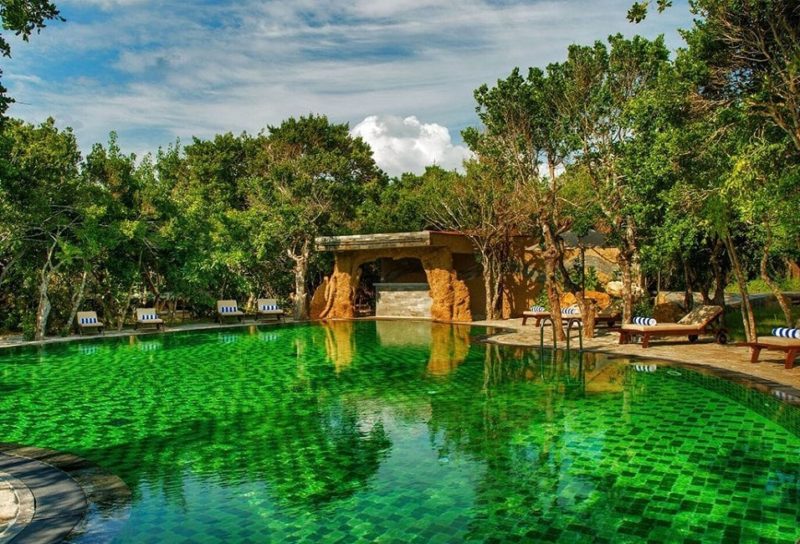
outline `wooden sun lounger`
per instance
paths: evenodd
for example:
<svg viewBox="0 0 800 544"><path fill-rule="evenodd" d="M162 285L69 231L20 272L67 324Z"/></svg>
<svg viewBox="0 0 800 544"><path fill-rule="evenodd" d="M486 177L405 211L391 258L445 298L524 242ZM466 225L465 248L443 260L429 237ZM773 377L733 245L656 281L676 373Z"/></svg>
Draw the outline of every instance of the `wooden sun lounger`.
<svg viewBox="0 0 800 544"><path fill-rule="evenodd" d="M285 318L285 314L283 310L279 308L276 299L258 299L256 313L257 318L261 316L269 317L270 316L275 317L277 322ZM271 307L276 307L279 309L265 309Z"/></svg>
<svg viewBox="0 0 800 544"><path fill-rule="evenodd" d="M77 312L76 319L79 334L82 335L85 330L95 330L100 334L104 334L104 323L98 320L96 312L92 311L84 311L82 312Z"/></svg>
<svg viewBox="0 0 800 544"><path fill-rule="evenodd" d="M157 330L164 330L164 322L158 315L154 308L136 308L136 322L134 327L137 331L139 326L155 326Z"/></svg>
<svg viewBox="0 0 800 544"><path fill-rule="evenodd" d="M723 309L719 306L709 306L701 305L694 309L676 323L659 323L655 325L642 325L624 324L619 331L620 335L619 344L627 344L631 342L633 336L642 336L642 349L649 347L650 338L663 337L686 336L690 342L695 342L701 334L714 334L717 342L721 344L727 343L727 332L720 325Z"/></svg>
<svg viewBox="0 0 800 544"><path fill-rule="evenodd" d="M737 343L738 346L749 347L751 356L750 363L758 363L760 354L762 350L780 351L785 352L785 358L784 365L786 369L792 369L796 358L800 355L800 340L797 339L768 336L769 337L758 337L755 342L745 342Z"/></svg>
<svg viewBox="0 0 800 544"><path fill-rule="evenodd" d="M617 312L604 310L597 313L595 317L595 324L604 323L610 328L614 326L616 322L621 321L621 315ZM523 318L522 325L526 325L528 319L536 319L534 326L539 327L542 321L551 317L550 312L538 312L526 311L522 314ZM562 320L567 321L569 326L574 322L583 320L581 314L574 314L566 315L562 314Z"/></svg>
<svg viewBox="0 0 800 544"><path fill-rule="evenodd" d="M535 326L538 327L541 325L541 321L546 318L550 318L550 312L540 312L524 311L522 315L523 317L522 326L526 325L528 319L535 319Z"/></svg>
<svg viewBox="0 0 800 544"><path fill-rule="evenodd" d="M222 323L224 318L231 317L237 318L240 323L245 315L245 313L238 309L238 303L234 300L217 300L217 316L219 323ZM235 310L231 310L230 308L235 308Z"/></svg>

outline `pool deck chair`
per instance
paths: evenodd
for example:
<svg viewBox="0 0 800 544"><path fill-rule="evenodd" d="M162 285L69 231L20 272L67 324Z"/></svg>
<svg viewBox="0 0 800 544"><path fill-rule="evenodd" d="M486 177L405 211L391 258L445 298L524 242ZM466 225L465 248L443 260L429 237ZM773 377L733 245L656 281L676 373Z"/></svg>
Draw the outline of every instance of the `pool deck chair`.
<svg viewBox="0 0 800 544"><path fill-rule="evenodd" d="M598 312L595 316L595 324L605 323L609 329L617 322L621 320L621 316L616 308L609 307ZM536 319L534 326L539 327L544 319L548 319L552 316L549 311L537 311L531 310L523 312L523 318L522 325L526 325L528 319ZM578 313L572 314L562 314L562 320L567 321L569 325L578 321L582 321L582 317L578 309ZM578 306L570 306L576 308Z"/></svg>
<svg viewBox="0 0 800 544"><path fill-rule="evenodd" d="M692 310L676 323L659 323L655 325L645 325L623 324L619 331L620 336L619 344L629 344L634 336L641 336L642 340L641 344L643 349L648 347L651 337L665 337L686 336L690 342L696 342L700 334L714 334L717 342L721 344L727 343L727 332L721 326L721 321L723 310L721 306L699 305Z"/></svg>
<svg viewBox="0 0 800 544"><path fill-rule="evenodd" d="M528 319L535 319L535 326L538 327L541 325L541 321L546 318L550 318L550 312L542 309L538 311L533 309L532 310L524 311L522 315L523 317L522 325L526 325Z"/></svg>
<svg viewBox="0 0 800 544"><path fill-rule="evenodd" d="M759 362L760 352L764 350L781 351L785 353L784 367L791 370L794 366L795 360L800 354L800 339L794 338L787 338L775 336L764 336L757 338L755 342L745 342L739 343L736 345L749 347L751 356L750 362L755 363Z"/></svg>
<svg viewBox="0 0 800 544"><path fill-rule="evenodd" d="M262 316L267 317L275 317L276 321L282 320L285 316L284 311L280 308L275 299L257 299L257 306L256 314L257 318Z"/></svg>
<svg viewBox="0 0 800 544"><path fill-rule="evenodd" d="M85 330L95 330L100 334L104 334L104 323L98 320L96 312L92 311L84 311L82 312L77 312L76 319L79 334L82 335Z"/></svg>
<svg viewBox="0 0 800 544"><path fill-rule="evenodd" d="M239 310L238 303L234 300L217 300L217 314L218 320L221 324L224 318L230 317L237 318L240 323L245 315L245 313Z"/></svg>
<svg viewBox="0 0 800 544"><path fill-rule="evenodd" d="M155 326L157 330L164 330L164 322L158 315L154 308L136 308L136 322L134 328L137 329L141 326Z"/></svg>

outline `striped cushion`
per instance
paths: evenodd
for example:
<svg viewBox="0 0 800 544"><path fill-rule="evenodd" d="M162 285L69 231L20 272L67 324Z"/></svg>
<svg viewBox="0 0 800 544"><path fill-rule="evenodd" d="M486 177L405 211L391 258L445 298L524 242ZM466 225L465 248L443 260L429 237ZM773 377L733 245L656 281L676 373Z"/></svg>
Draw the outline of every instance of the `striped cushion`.
<svg viewBox="0 0 800 544"><path fill-rule="evenodd" d="M657 324L657 321L653 318L647 317L643 317L635 316L632 320L632 324L638 325L653 326Z"/></svg>
<svg viewBox="0 0 800 544"><path fill-rule="evenodd" d="M221 313L231 313L239 311L237 306L222 306L221 309Z"/></svg>
<svg viewBox="0 0 800 544"><path fill-rule="evenodd" d="M531 312L542 313L546 312L546 310L543 306L535 305L536 306L532 306L530 309Z"/></svg>
<svg viewBox="0 0 800 544"><path fill-rule="evenodd" d="M569 307L561 310L562 315L576 315L579 313L579 309L575 307Z"/></svg>
<svg viewBox="0 0 800 544"><path fill-rule="evenodd" d="M279 309L278 305L262 305L260 309L262 310L260 311L272 311L279 310Z"/></svg>
<svg viewBox="0 0 800 544"><path fill-rule="evenodd" d="M95 317L82 317L84 318L80 318L80 324L94 324L98 323L98 319Z"/></svg>
<svg viewBox="0 0 800 544"><path fill-rule="evenodd" d="M772 335L778 337L797 339L800 339L800 329L792 328L780 327L772 329Z"/></svg>

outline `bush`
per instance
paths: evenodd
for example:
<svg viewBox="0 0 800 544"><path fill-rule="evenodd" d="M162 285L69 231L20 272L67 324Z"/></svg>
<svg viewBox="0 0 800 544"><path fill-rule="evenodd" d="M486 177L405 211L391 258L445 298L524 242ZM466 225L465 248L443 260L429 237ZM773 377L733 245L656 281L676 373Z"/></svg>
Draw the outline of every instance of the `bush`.
<svg viewBox="0 0 800 544"><path fill-rule="evenodd" d="M35 315L29 313L24 316L21 323L21 326L23 337L26 341L34 340L35 336L36 322Z"/></svg>
<svg viewBox="0 0 800 544"><path fill-rule="evenodd" d="M632 310L633 316L648 317L653 316L654 310L653 299L649 297L643 297L635 303Z"/></svg>

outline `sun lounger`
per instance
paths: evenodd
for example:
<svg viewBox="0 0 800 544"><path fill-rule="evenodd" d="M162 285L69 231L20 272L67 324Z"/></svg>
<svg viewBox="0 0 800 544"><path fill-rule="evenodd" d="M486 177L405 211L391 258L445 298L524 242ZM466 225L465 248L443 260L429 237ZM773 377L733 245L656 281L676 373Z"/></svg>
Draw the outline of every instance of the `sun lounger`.
<svg viewBox="0 0 800 544"><path fill-rule="evenodd" d="M82 335L85 330L94 330L101 334L104 334L104 323L98 320L96 312L92 311L84 311L82 312L77 312L76 316L76 320L78 327L79 334Z"/></svg>
<svg viewBox="0 0 800 544"><path fill-rule="evenodd" d="M526 325L528 319L534 319L536 320L535 324L536 328L540 326L542 319L550 317L550 312L541 306L534 306L528 311L524 311L522 325Z"/></svg>
<svg viewBox="0 0 800 544"><path fill-rule="evenodd" d="M136 317L135 330L140 326L154 326L159 330L163 330L164 326L164 322L158 315L155 309L151 308L136 308Z"/></svg>
<svg viewBox="0 0 800 544"><path fill-rule="evenodd" d="M285 317L284 310L280 308L275 299L257 299L257 307L256 314L257 318L261 316L270 317L275 317L278 322Z"/></svg>
<svg viewBox="0 0 800 544"><path fill-rule="evenodd" d="M658 323L654 325L646 325L624 324L620 330L620 344L629 344L634 336L642 336L641 348L647 348L652 337L665 337L686 336L690 342L695 342L701 334L714 334L717 342L721 344L727 343L727 332L720 325L723 310L721 306L699 305L676 323Z"/></svg>
<svg viewBox="0 0 800 544"><path fill-rule="evenodd" d="M609 328L613 327L617 322L621 320L621 314L616 306L611 305L595 314L595 324L604 323ZM523 312L523 318L522 325L526 325L528 319L535 319L535 326L539 327L542 321L551 317L550 312L541 307L535 307L528 311ZM568 327L578 321L582 321L582 316L577 306L573 305L568 308L575 308L575 313L564 313L562 310L562 320L568 321Z"/></svg>
<svg viewBox="0 0 800 544"><path fill-rule="evenodd" d="M218 320L221 324L224 319L229 317L236 318L241 322L246 313L240 311L237 302L234 300L217 300L217 314Z"/></svg>
<svg viewBox="0 0 800 544"><path fill-rule="evenodd" d="M773 336L758 337L755 342L743 342L736 345L749 347L751 355L750 363L757 363L762 350L781 351L785 353L785 358L784 365L786 369L790 369L794 367L795 360L800 354L800 330L796 329L781 329L784 331L797 331L796 333L785 335L775 335L777 329L773 331Z"/></svg>

